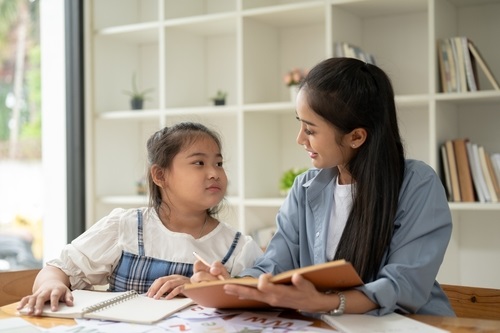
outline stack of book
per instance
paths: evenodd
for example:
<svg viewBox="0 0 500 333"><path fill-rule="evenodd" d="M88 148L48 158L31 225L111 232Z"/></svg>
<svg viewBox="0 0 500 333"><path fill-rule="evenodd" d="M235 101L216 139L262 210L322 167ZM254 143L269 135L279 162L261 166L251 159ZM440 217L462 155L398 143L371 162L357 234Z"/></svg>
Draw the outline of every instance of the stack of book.
<svg viewBox="0 0 500 333"><path fill-rule="evenodd" d="M447 38L438 40L437 45L440 74L441 92L459 92L476 91L480 90L477 69L478 65L495 90L500 90L499 84L479 50L475 44L471 40L464 36Z"/></svg>
<svg viewBox="0 0 500 333"><path fill-rule="evenodd" d="M447 140L441 147L441 156L444 182L448 195L448 200L452 202L499 202L500 194L500 153L490 154L486 152L483 146L470 142L467 138L457 138L459 139Z"/></svg>
<svg viewBox="0 0 500 333"><path fill-rule="evenodd" d="M345 42L335 42L334 47L335 57L344 57L353 58L375 65L375 58L373 55L362 50L359 46Z"/></svg>

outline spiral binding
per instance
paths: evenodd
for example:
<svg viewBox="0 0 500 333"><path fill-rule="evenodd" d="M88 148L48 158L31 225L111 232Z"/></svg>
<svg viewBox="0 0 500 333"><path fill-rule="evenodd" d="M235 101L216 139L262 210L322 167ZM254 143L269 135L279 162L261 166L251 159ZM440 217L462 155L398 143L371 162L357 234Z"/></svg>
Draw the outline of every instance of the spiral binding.
<svg viewBox="0 0 500 333"><path fill-rule="evenodd" d="M112 306L126 301L130 299L138 296L138 295L137 291L133 290L131 290L119 296L110 299L105 301L100 302L96 304L83 308L82 311L84 314L87 313L95 312L103 310L108 308Z"/></svg>

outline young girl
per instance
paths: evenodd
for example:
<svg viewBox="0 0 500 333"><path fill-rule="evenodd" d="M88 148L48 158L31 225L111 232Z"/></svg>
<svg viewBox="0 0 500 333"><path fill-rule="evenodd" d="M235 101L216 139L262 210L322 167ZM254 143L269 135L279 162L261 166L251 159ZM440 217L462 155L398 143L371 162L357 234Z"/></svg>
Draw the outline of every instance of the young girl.
<svg viewBox="0 0 500 333"><path fill-rule="evenodd" d="M49 262L38 275L33 286L33 294L22 299L18 308L28 307L30 314L39 315L45 302L50 301L53 310L57 310L59 301L74 304L70 289L91 289L93 285L109 284L109 291L121 291L134 290L158 299L167 292L169 299L177 295L193 273L194 250L208 260L220 260L231 274L239 274L244 267L249 267L262 252L255 241L214 218L227 189L227 180L223 165L220 140L217 134L200 124L185 122L161 130L152 135L147 142L148 160L148 183L150 191L150 204L148 208L132 209L115 209L64 248L60 258Z"/></svg>
<svg viewBox="0 0 500 333"><path fill-rule="evenodd" d="M452 222L445 191L439 178L431 167L419 161L406 159L399 131L393 90L389 77L379 68L355 59L343 58L331 58L323 61L313 68L302 83L297 99L297 118L301 125L297 140L309 156L314 167L297 178L291 191L277 215L277 231L262 257L257 260L253 268L243 271L241 275L260 276L258 289L229 285L224 288L226 292L244 298L266 302L274 306L292 308L315 313L320 312L333 314L352 313L368 313L381 315L393 312L445 315L454 315L446 295L435 280L451 236ZM351 262L365 282L363 286L339 292L321 293L308 281L296 274L292 280L293 286L275 285L269 282L270 275L336 259L345 259ZM211 274L229 276L220 265L214 264L210 268L197 261L192 282L214 279Z"/></svg>

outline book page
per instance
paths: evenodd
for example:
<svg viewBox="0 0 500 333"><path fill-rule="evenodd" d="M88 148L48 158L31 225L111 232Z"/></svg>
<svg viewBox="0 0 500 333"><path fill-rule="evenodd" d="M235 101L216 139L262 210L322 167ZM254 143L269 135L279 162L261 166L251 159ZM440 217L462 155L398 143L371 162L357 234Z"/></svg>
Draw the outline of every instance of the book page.
<svg viewBox="0 0 500 333"><path fill-rule="evenodd" d="M130 298L125 301L117 303L103 309L88 313L85 314L85 318L120 321L132 323L151 324L164 318L167 317L188 306L195 303L189 298L176 298L168 300L164 299L157 300L143 295L137 295L136 297Z"/></svg>
<svg viewBox="0 0 500 333"><path fill-rule="evenodd" d="M43 316L66 318L82 318L83 314L82 310L85 308L121 295L125 294L127 292L102 292L86 290L74 290L72 292L74 299L74 306L69 306L62 302L59 303L59 309L56 311L52 311L50 308L50 304L48 301L45 305L42 315ZM20 314L27 314L26 308L19 310Z"/></svg>

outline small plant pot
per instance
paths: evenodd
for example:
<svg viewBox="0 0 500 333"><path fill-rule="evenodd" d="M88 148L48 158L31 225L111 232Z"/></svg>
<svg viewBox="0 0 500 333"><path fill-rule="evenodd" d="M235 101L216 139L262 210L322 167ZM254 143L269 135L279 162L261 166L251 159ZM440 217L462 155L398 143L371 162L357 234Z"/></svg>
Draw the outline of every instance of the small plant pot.
<svg viewBox="0 0 500 333"><path fill-rule="evenodd" d="M214 105L225 105L225 99L214 99Z"/></svg>
<svg viewBox="0 0 500 333"><path fill-rule="evenodd" d="M133 98L130 102L132 110L139 110L143 109L144 100L143 99Z"/></svg>

